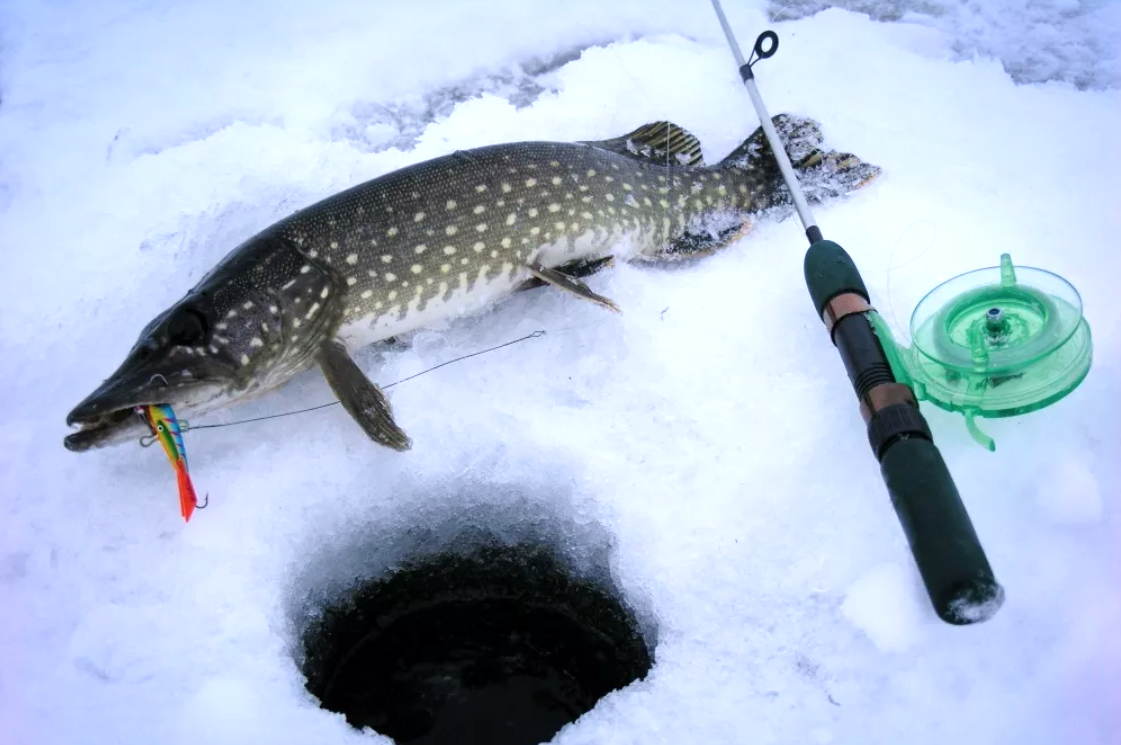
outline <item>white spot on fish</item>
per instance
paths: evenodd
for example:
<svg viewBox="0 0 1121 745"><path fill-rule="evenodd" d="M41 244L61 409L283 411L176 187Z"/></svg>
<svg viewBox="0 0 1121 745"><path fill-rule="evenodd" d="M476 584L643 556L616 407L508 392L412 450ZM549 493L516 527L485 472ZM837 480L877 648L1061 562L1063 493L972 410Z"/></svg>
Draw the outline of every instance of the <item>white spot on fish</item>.
<svg viewBox="0 0 1121 745"><path fill-rule="evenodd" d="M349 276L351 277L347 277L347 284L348 286L352 286L356 284L357 282L357 278L353 276Z"/></svg>
<svg viewBox="0 0 1121 745"><path fill-rule="evenodd" d="M363 299L367 299L371 297L373 293L372 290L367 289L361 293L361 298Z"/></svg>
<svg viewBox="0 0 1121 745"><path fill-rule="evenodd" d="M504 237L501 242L502 247L506 248L510 248L511 244L511 239L508 237Z"/></svg>
<svg viewBox="0 0 1121 745"><path fill-rule="evenodd" d="M446 203L446 209L449 211L455 210L457 206L457 202L453 199L449 199Z"/></svg>
<svg viewBox="0 0 1121 745"><path fill-rule="evenodd" d="M250 342L250 347L263 347L264 343L262 339L258 337L253 337Z"/></svg>
<svg viewBox="0 0 1121 745"><path fill-rule="evenodd" d="M451 268L451 264L444 264L442 265L441 266L441 272L445 274L449 273Z"/></svg>
<svg viewBox="0 0 1121 745"><path fill-rule="evenodd" d="M383 263L391 263L393 260L393 256L388 254L386 254L381 256L381 259Z"/></svg>
<svg viewBox="0 0 1121 745"><path fill-rule="evenodd" d="M224 330L228 328L228 324L223 321L216 324L216 329L220 330Z"/></svg>
<svg viewBox="0 0 1121 745"><path fill-rule="evenodd" d="M310 320L314 315L320 307L320 305L317 301L311 307L305 317Z"/></svg>
<svg viewBox="0 0 1121 745"><path fill-rule="evenodd" d="M423 270L423 266L419 264L415 264L410 267L413 274L420 274Z"/></svg>
<svg viewBox="0 0 1121 745"><path fill-rule="evenodd" d="M475 243L474 243L473 247L474 251L478 253L485 249L485 243L480 241Z"/></svg>
<svg viewBox="0 0 1121 745"><path fill-rule="evenodd" d="M553 185L560 185L562 181L562 180L559 176L556 176L552 177L551 181Z"/></svg>
<svg viewBox="0 0 1121 745"><path fill-rule="evenodd" d="M385 281L390 283L395 282L397 278L395 274L391 273L386 273L384 276Z"/></svg>
<svg viewBox="0 0 1121 745"><path fill-rule="evenodd" d="M457 227L453 225L450 225L446 227L445 231L448 236L454 236L457 232Z"/></svg>
<svg viewBox="0 0 1121 745"><path fill-rule="evenodd" d="M293 326L294 328L298 328L300 327L302 323L301 319L297 318L296 318L294 319L293 320Z"/></svg>
<svg viewBox="0 0 1121 745"><path fill-rule="evenodd" d="M606 200L610 202L610 201L614 201L614 195L609 193L604 195Z"/></svg>
<svg viewBox="0 0 1121 745"><path fill-rule="evenodd" d="M397 290L393 290L388 293L388 300L391 301L395 300L398 294Z"/></svg>
<svg viewBox="0 0 1121 745"><path fill-rule="evenodd" d="M488 187L484 184L480 184L475 187L475 189L478 193L482 193L486 191Z"/></svg>
<svg viewBox="0 0 1121 745"><path fill-rule="evenodd" d="M477 205L473 210L474 214L481 214L486 211L486 207L483 205Z"/></svg>
<svg viewBox="0 0 1121 745"><path fill-rule="evenodd" d="M593 177L596 175L596 171L593 169L588 169L586 173L587 177Z"/></svg>
<svg viewBox="0 0 1121 745"><path fill-rule="evenodd" d="M516 220L516 213L510 213L506 219L505 224L509 226L515 224Z"/></svg>
<svg viewBox="0 0 1121 745"><path fill-rule="evenodd" d="M309 272L311 268L310 265L306 265L301 266L300 270L299 270L301 274L305 274Z"/></svg>
<svg viewBox="0 0 1121 745"><path fill-rule="evenodd" d="M321 292L320 295L321 298L327 298L329 294L329 286L325 286Z"/></svg>
<svg viewBox="0 0 1121 745"><path fill-rule="evenodd" d="M450 256L456 254L456 249L453 245L445 246L443 250L444 254Z"/></svg>
<svg viewBox="0 0 1121 745"><path fill-rule="evenodd" d="M511 192L512 188L510 184L506 182L502 182L501 187L503 192L506 193Z"/></svg>
<svg viewBox="0 0 1121 745"><path fill-rule="evenodd" d="M234 318L238 316L238 313L236 309L232 309L227 312L226 318Z"/></svg>
<svg viewBox="0 0 1121 745"><path fill-rule="evenodd" d="M358 262L358 257L356 253L350 253L346 258L346 262L351 265L356 265Z"/></svg>
<svg viewBox="0 0 1121 745"><path fill-rule="evenodd" d="M396 227L392 227L388 229L387 234L388 237L392 237L397 235L398 231Z"/></svg>
<svg viewBox="0 0 1121 745"><path fill-rule="evenodd" d="M557 203L552 203L548 206L548 210L555 213L561 209L560 205Z"/></svg>
<svg viewBox="0 0 1121 745"><path fill-rule="evenodd" d="M537 180L534 178L530 178L525 180L525 185L527 188L531 188L537 184Z"/></svg>
<svg viewBox="0 0 1121 745"><path fill-rule="evenodd" d="M250 360L249 356L246 354L242 354L240 358L241 365L244 366L249 364Z"/></svg>
<svg viewBox="0 0 1121 745"><path fill-rule="evenodd" d="M529 211L529 215L532 219L533 218L537 217L539 213L537 209L532 207Z"/></svg>
<svg viewBox="0 0 1121 745"><path fill-rule="evenodd" d="M335 241L331 241L330 244L330 248L332 249L336 249L339 247L337 242Z"/></svg>
<svg viewBox="0 0 1121 745"><path fill-rule="evenodd" d="M535 226L530 229L531 236L532 235L538 235L540 232L540 227L536 226Z"/></svg>
<svg viewBox="0 0 1121 745"><path fill-rule="evenodd" d="M479 232L485 232L487 229L487 224L485 223L481 223L477 225L475 229Z"/></svg>

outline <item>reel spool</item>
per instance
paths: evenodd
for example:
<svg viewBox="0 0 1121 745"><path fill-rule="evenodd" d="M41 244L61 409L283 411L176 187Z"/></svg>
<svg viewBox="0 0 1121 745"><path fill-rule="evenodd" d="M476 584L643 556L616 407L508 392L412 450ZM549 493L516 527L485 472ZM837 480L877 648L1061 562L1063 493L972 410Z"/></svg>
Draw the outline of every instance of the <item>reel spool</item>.
<svg viewBox="0 0 1121 745"><path fill-rule="evenodd" d="M909 385L920 400L925 399L946 410L963 413L972 438L992 452L996 443L977 426L976 417L1010 417L1041 409L1062 399L1079 385L1088 373L1093 359L1090 328L1083 317L1081 298L1073 286L1062 277L1038 268L1014 266L1009 253L1003 253L999 266L980 269L959 275L937 286L918 303L910 322L913 347L909 348L895 342L885 322L875 313L872 323L898 380Z"/></svg>

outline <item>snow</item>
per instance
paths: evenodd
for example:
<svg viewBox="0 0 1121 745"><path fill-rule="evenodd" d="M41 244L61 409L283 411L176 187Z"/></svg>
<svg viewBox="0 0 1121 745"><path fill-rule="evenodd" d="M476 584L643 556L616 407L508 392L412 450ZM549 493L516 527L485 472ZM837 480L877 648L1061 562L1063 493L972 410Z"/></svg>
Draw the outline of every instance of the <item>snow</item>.
<svg viewBox="0 0 1121 745"><path fill-rule="evenodd" d="M338 407L261 424L186 434L196 486L211 504L184 526L165 458L130 445L77 456L62 449L65 413L117 365L141 328L238 242L287 213L351 184L451 150L516 139L601 139L665 118L697 134L710 161L732 150L758 123L708 3L454 3L204 2L173 6L117 0L101 4L9 2L0 13L0 238L5 260L0 279L0 474L0 743L376 742L315 705L294 660L299 609L347 581L480 529L555 543L584 571L609 571L657 647L648 679L617 692L556 736L555 743L1117 743L1121 694L1121 465L1121 317L1116 300L1121 101L1116 5L1071 2L901 3L807 12L770 24L760 3L724 5L743 46L767 26L781 34L779 54L756 69L767 107L820 120L828 143L885 168L871 188L815 211L825 233L852 252L875 299L898 330L925 291L955 274L998 262L1000 252L1067 277L1080 291L1095 340L1095 365L1082 387L1056 405L1022 418L982 421L998 451L977 447L956 415L924 409L1008 599L990 622L962 628L941 623L928 605L868 444L848 382L802 284L803 241L796 220L761 224L731 250L679 270L619 266L589 283L624 308L620 318L567 294L539 290L416 335L408 349L359 360L383 384L543 328L546 335L430 373L390 390L395 412L416 445L407 455L374 449ZM295 409L331 400L322 378L308 374L277 395L208 419L208 424Z"/></svg>

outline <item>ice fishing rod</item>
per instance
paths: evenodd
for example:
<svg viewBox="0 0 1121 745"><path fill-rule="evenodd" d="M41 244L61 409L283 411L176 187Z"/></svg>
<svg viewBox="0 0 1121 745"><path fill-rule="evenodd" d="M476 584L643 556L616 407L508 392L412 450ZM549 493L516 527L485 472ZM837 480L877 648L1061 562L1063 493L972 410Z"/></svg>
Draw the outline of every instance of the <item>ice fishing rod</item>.
<svg viewBox="0 0 1121 745"><path fill-rule="evenodd" d="M804 277L816 314L823 322L844 364L867 428L868 439L927 592L938 617L949 624L964 625L988 620L1002 605L1005 591L998 583L953 480L906 378L896 374L888 353L878 337L877 315L856 264L838 243L825 239L811 212L784 147L757 88L752 65L776 54L779 36L770 30L761 33L754 44L754 62L745 60L718 0L711 0L783 178L791 194L810 246L804 258Z"/></svg>

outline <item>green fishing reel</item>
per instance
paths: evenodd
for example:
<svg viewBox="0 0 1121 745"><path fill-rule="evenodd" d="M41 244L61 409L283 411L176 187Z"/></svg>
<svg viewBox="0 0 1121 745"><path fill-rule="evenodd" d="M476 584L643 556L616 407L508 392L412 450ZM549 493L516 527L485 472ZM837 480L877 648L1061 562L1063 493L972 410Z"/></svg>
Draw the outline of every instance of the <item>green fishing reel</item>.
<svg viewBox="0 0 1121 745"><path fill-rule="evenodd" d="M1009 253L1004 253L1000 265L964 273L937 286L920 301L911 318L912 348L895 342L885 321L876 312L869 315L897 380L911 387L917 398L965 415L967 429L978 443L993 452L996 442L979 428L975 419L1016 416L1037 410L1061 400L1083 381L1092 366L1091 331L1082 314L1081 298L1073 286L1058 275L1034 267L1014 267Z"/></svg>

